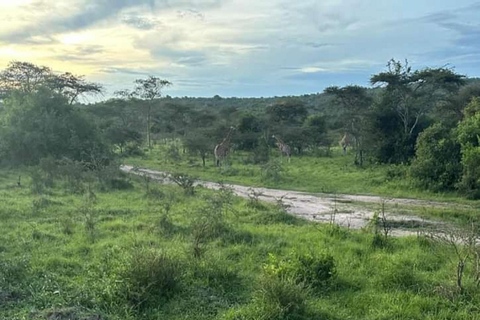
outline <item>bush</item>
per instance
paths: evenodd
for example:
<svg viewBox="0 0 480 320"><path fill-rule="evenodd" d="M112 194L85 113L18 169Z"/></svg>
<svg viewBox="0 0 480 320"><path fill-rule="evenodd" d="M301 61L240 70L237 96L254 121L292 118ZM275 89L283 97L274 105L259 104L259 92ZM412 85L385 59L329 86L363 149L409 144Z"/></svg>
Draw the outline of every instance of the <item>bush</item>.
<svg viewBox="0 0 480 320"><path fill-rule="evenodd" d="M195 194L195 178L189 176L184 174L179 173L175 173L170 176L170 179L183 189L185 195L192 196Z"/></svg>
<svg viewBox="0 0 480 320"><path fill-rule="evenodd" d="M476 99L474 98L466 108L465 111L465 119L459 124L457 129L458 139L461 146L463 171L463 175L459 187L470 198L476 199L480 198L480 117L480 99Z"/></svg>
<svg viewBox="0 0 480 320"><path fill-rule="evenodd" d="M392 266L390 266L384 270L380 277L381 281L381 285L386 289L392 289L411 290L415 290L420 289L421 283L416 275L413 265L405 262L401 263L396 263Z"/></svg>
<svg viewBox="0 0 480 320"><path fill-rule="evenodd" d="M450 130L444 127L440 124L435 124L427 129L419 135L416 147L416 157L413 162L410 169L410 175L417 181L420 186L437 191L453 189L461 174L462 168L460 161L461 157L460 150L460 146L455 140Z"/></svg>
<svg viewBox="0 0 480 320"><path fill-rule="evenodd" d="M281 278L265 275L260 279L259 288L254 294L254 298L249 310L250 316L246 318L256 319L275 320L286 319L284 320L303 319L306 309L305 300L306 292L305 288L291 279L285 278Z"/></svg>
<svg viewBox="0 0 480 320"><path fill-rule="evenodd" d="M283 176L284 169L281 163L277 160L272 160L265 164L262 168L262 180L266 181L270 181L276 183L280 182L282 180Z"/></svg>
<svg viewBox="0 0 480 320"><path fill-rule="evenodd" d="M70 105L66 97L60 95L47 88L40 88L34 92L26 94L20 91L13 91L4 102L4 107L6 111L1 132L2 138L0 145L0 157L14 164L37 165L42 158L50 157L54 159L61 159L65 157L87 163L101 159L111 159L112 155L109 146L105 144L100 134L100 130L96 127L95 122L88 118L85 112Z"/></svg>
<svg viewBox="0 0 480 320"><path fill-rule="evenodd" d="M130 258L126 269L120 277L126 282L126 299L135 307L141 308L151 304L158 304L158 299L168 299L174 294L179 287L180 283L180 262L165 254L166 253L143 250L134 253Z"/></svg>
<svg viewBox="0 0 480 320"><path fill-rule="evenodd" d="M191 232L193 244L193 254L195 258L200 258L204 252L206 243L212 239L218 237L224 233L228 230L223 219L221 208L210 207L206 207L201 209L197 211L196 216L191 225Z"/></svg>
<svg viewBox="0 0 480 320"><path fill-rule="evenodd" d="M318 254L303 254L291 253L286 259L280 260L272 254L269 255L269 261L264 267L265 273L274 276L292 279L297 283L319 288L326 285L336 274L336 264L334 258L330 254L322 252Z"/></svg>

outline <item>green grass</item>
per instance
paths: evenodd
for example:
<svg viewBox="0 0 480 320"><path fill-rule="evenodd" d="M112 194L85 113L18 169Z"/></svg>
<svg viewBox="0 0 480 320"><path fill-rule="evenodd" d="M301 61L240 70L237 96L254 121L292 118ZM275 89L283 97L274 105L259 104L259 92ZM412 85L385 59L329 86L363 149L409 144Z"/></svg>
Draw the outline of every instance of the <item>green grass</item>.
<svg viewBox="0 0 480 320"><path fill-rule="evenodd" d="M372 194L383 196L425 199L467 203L475 205L476 201L468 201L456 193L437 193L417 188L407 176L407 168L403 166L366 164L363 168L354 165L353 154L342 155L340 150L333 149L333 157L316 157L310 156L292 157L291 163L281 159L276 150L272 152L272 159L280 160L284 170L281 174L281 179L275 181L263 178L264 170L261 165L252 164L249 160L252 156L248 153L238 151L230 156L231 165L225 168L216 168L213 163L213 159L208 159L206 167L202 167L201 158L180 153L181 159L173 161L166 156L165 146L157 146L154 150L148 151L145 156L128 158L124 160L125 164L173 172L182 172L208 181L221 181L252 186L264 186L273 188L303 191L317 193Z"/></svg>
<svg viewBox="0 0 480 320"><path fill-rule="evenodd" d="M59 182L43 194L33 194L25 178L21 188L15 186L18 173L2 171L0 178L0 319L99 319L160 319L416 319L480 319L480 294L466 276L466 292L460 295L455 288L455 260L452 250L421 238L392 239L382 248L372 246L373 235L298 220L269 205L254 206L236 197L220 213L218 193L199 188L195 196L185 196L178 187L150 185L158 191L147 194L143 181L133 180L133 190L96 192L96 201L90 202L84 195L66 193ZM312 254L328 254L334 257L337 275L319 287L267 275L263 269L271 255L288 264L293 252L297 255ZM194 258L194 238L198 236L199 257ZM167 216L164 209L167 201L172 204Z"/></svg>

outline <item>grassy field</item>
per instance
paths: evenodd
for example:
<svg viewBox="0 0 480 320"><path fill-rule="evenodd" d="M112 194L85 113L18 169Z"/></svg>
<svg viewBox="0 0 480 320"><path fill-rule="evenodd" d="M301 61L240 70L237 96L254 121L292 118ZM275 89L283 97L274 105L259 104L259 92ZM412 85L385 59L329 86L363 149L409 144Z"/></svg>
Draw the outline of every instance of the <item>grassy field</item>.
<svg viewBox="0 0 480 320"><path fill-rule="evenodd" d="M200 157L193 157L187 154L178 153L176 160L172 160L172 156L168 156L167 147L160 145L145 154L145 156L128 158L123 161L127 164L160 170L185 173L205 180L227 182L253 186L264 186L273 188L313 192L357 194L373 194L390 197L400 197L460 202L476 205L476 201L469 201L454 193L436 193L416 187L408 177L405 166L385 165L365 165L364 169L354 165L352 150L344 157L339 149L333 149L332 157L316 157L310 156L292 157L290 164L284 159L282 160L276 150L272 152L271 158L278 161L282 167L277 180L265 176L266 171L265 166L252 164L250 160L251 155L244 152L237 152L230 156L230 166L221 168L215 167L211 158L207 160L207 165L203 167Z"/></svg>
<svg viewBox="0 0 480 320"><path fill-rule="evenodd" d="M331 226L308 223L288 215L279 208L232 197L228 189L217 193L199 188L194 196L187 196L177 187L148 184L143 180L131 180L131 189L100 191L88 184L87 192L75 194L66 192L68 181L56 181L52 188L38 189L23 178L22 186L17 186L17 172L1 171L0 180L0 319L96 320L103 319L407 319L480 319L480 295L470 276L470 264L464 280L466 290L461 294L455 286L456 259L452 249L422 238L414 237L381 241L368 231L356 232Z"/></svg>

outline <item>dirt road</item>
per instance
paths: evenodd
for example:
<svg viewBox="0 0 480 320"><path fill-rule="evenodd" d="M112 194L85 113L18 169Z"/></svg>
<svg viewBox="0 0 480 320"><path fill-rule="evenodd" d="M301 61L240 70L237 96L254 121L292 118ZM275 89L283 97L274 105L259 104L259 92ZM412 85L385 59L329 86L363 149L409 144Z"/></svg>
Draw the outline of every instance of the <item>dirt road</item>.
<svg viewBox="0 0 480 320"><path fill-rule="evenodd" d="M413 199L391 198L384 198L377 196L336 194L317 194L295 191L290 191L257 187L250 187L232 184L226 184L238 197L247 198L254 192L258 195L258 200L274 203L281 198L290 213L308 220L324 223L334 222L339 225L355 229L360 229L366 226L376 212L380 211L382 203L386 203L386 216L392 228L392 234L396 236L403 236L415 234L419 230L426 226L438 224L439 222L423 219L418 216L394 213L400 208L409 207L413 208L430 207L449 207L460 206L457 204ZM120 170L129 173L139 175L146 175L154 180L164 183L171 183L168 178L169 173L123 165ZM220 188L219 184L215 182L197 181L195 185L202 185L203 187L216 190Z"/></svg>

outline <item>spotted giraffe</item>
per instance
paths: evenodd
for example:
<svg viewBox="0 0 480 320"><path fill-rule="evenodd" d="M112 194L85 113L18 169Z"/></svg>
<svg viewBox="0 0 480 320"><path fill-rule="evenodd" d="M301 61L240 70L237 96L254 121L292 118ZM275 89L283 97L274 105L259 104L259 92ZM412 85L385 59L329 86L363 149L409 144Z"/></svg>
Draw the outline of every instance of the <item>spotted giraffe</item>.
<svg viewBox="0 0 480 320"><path fill-rule="evenodd" d="M216 167L220 166L221 161L225 161L228 155L231 137L235 129L234 127L230 127L230 129L227 134L226 136L221 143L215 146L214 153L216 161Z"/></svg>
<svg viewBox="0 0 480 320"><path fill-rule="evenodd" d="M345 155L347 151L347 148L351 145L352 141L351 135L347 133L346 132L341 140L340 139L340 144L343 150L343 154Z"/></svg>
<svg viewBox="0 0 480 320"><path fill-rule="evenodd" d="M274 135L272 136L275 140L276 138L277 145L281 153L281 155L285 154L288 158L288 162L290 162L291 156L291 147L286 144L278 137Z"/></svg>

